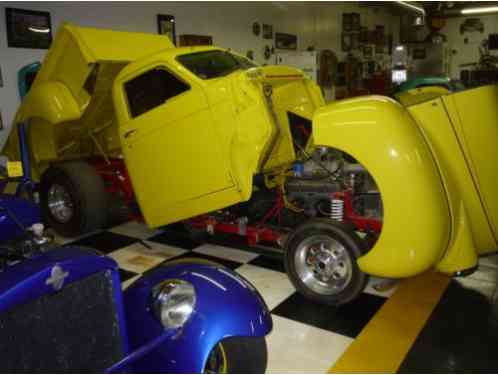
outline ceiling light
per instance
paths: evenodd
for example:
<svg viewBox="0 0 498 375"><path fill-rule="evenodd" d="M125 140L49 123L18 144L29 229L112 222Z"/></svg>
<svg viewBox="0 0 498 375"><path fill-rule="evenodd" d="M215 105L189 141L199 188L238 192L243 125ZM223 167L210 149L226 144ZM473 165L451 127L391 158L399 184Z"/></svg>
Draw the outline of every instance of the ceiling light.
<svg viewBox="0 0 498 375"><path fill-rule="evenodd" d="M424 15L425 15L425 9L422 7L417 6L407 2L403 1L397 1L395 2L405 7L409 8L418 12Z"/></svg>
<svg viewBox="0 0 498 375"><path fill-rule="evenodd" d="M490 7L482 7L470 8L462 9L461 12L463 14L470 14L483 13L498 12L498 6L494 6Z"/></svg>

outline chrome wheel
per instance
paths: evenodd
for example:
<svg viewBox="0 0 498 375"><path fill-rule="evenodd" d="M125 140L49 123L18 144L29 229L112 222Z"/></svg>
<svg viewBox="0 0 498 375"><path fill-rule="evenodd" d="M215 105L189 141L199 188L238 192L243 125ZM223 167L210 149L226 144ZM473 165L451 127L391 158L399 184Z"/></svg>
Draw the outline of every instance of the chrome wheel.
<svg viewBox="0 0 498 375"><path fill-rule="evenodd" d="M316 293L324 295L334 295L344 290L351 281L353 272L353 263L349 253L341 243L330 237L325 235L315 235L306 238L298 245L294 259L295 269L301 281L310 289Z"/></svg>
<svg viewBox="0 0 498 375"><path fill-rule="evenodd" d="M70 195L68 191L61 185L57 184L53 184L48 191L48 206L51 214L55 219L61 223L67 223L73 217L74 211L73 203Z"/></svg>

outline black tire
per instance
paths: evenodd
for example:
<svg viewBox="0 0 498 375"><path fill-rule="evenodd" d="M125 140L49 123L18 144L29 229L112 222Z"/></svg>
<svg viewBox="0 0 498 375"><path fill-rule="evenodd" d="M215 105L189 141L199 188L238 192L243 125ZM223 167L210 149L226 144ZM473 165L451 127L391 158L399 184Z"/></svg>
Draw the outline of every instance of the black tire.
<svg viewBox="0 0 498 375"><path fill-rule="evenodd" d="M115 226L119 225L128 221L130 217L131 211L127 204L126 204L124 200L119 194L107 193L108 204L108 208L107 225L110 226Z"/></svg>
<svg viewBox="0 0 498 375"><path fill-rule="evenodd" d="M103 229L107 222L108 214L108 204L107 195L103 181L92 166L82 161L73 161L51 166L42 176L40 184L40 203L43 217L47 225L52 228L61 235L67 237L75 237L96 230ZM61 221L53 214L49 207L49 191L53 185L59 185L67 192L71 204L73 212L69 219Z"/></svg>
<svg viewBox="0 0 498 375"><path fill-rule="evenodd" d="M356 259L364 253L366 247L362 240L352 229L345 225L328 219L311 219L294 230L289 236L286 242L285 266L288 276L298 292L307 298L316 302L329 305L339 305L347 303L353 300L364 290L368 280L368 275L361 271L357 264ZM296 256L300 246L304 241L313 236L324 236L332 239L342 245L351 263L350 270L350 277L349 281L345 282L345 286L336 293L318 293L302 281L296 268Z"/></svg>
<svg viewBox="0 0 498 375"><path fill-rule="evenodd" d="M206 365L205 372L218 373L239 374L243 373L258 374L265 373L267 365L267 346L265 337L230 337L223 340L214 347L209 357Z"/></svg>

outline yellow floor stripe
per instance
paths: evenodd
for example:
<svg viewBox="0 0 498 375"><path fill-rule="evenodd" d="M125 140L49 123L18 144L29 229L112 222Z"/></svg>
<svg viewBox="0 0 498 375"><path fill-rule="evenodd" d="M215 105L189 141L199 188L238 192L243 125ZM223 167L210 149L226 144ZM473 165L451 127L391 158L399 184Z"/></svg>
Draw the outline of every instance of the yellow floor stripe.
<svg viewBox="0 0 498 375"><path fill-rule="evenodd" d="M329 373L395 373L399 367L448 285L450 277L431 272L412 278L403 280L395 292L381 308L329 371Z"/></svg>

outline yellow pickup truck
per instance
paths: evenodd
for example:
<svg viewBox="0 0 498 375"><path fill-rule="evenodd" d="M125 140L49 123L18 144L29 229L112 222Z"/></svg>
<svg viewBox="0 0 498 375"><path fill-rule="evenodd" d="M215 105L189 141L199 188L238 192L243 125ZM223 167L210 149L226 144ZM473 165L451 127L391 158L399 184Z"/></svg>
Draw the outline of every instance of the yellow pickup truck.
<svg viewBox="0 0 498 375"><path fill-rule="evenodd" d="M184 220L191 233L230 233L247 237L250 244L272 244L283 249L289 277L300 292L311 299L328 304L341 304L352 300L364 289L369 275L393 278L409 277L433 268L449 274L465 274L477 266L477 256L497 250L498 226L498 123L498 87L488 86L451 94L446 92L407 102L406 106L384 96L368 96L325 104L319 88L299 70L282 66L257 66L241 56L219 47L174 47L165 36L84 28L66 24L61 27L29 91L16 114L14 127L3 152L12 160L19 160L18 129L25 128L29 146L30 174L38 183L42 211L48 224L63 235L76 235L104 227L117 207L126 207L129 215L141 215L151 228Z"/></svg>

